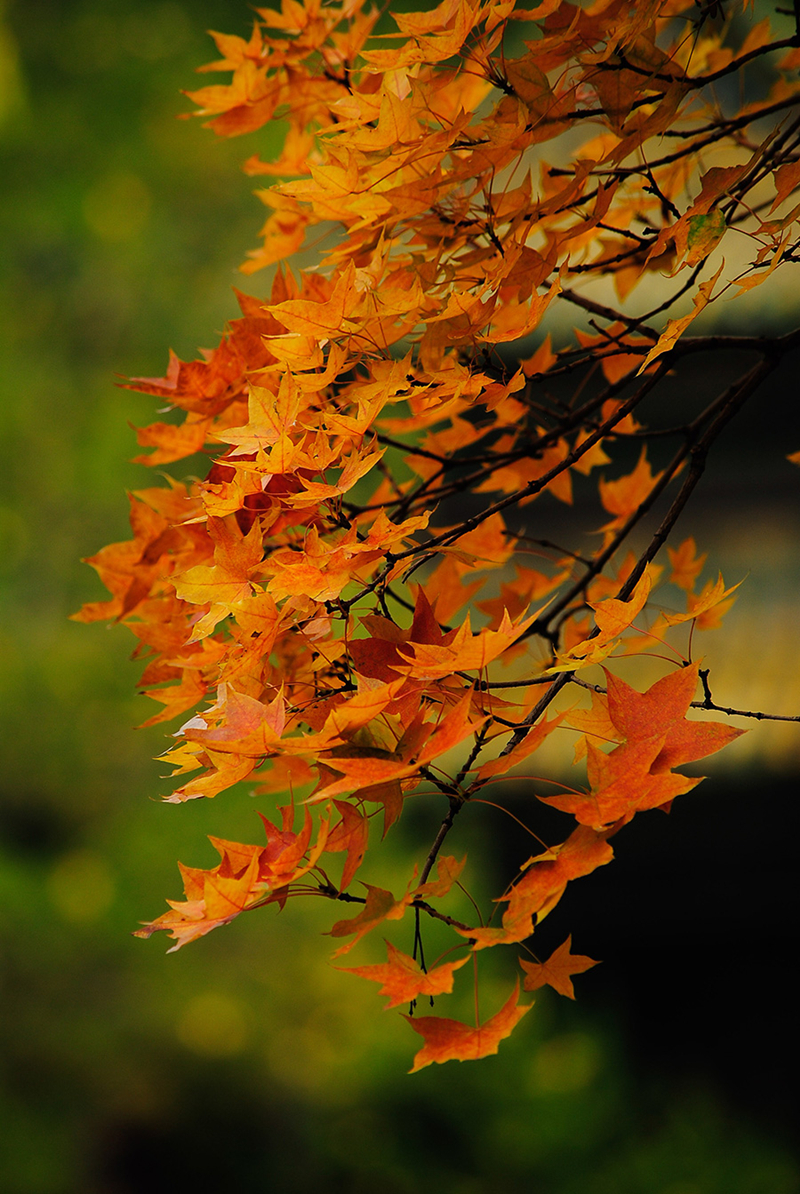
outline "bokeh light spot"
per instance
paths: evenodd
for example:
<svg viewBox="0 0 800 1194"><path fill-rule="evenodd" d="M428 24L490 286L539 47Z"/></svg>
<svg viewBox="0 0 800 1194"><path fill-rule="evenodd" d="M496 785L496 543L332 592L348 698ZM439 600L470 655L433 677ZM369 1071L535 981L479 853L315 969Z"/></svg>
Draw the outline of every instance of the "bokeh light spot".
<svg viewBox="0 0 800 1194"><path fill-rule="evenodd" d="M222 993L210 991L194 997L187 1005L179 1021L177 1031L179 1040L188 1048L195 1052L211 1057L227 1057L241 1052L247 1042L248 1032L245 1010L241 1001Z"/></svg>
<svg viewBox="0 0 800 1194"><path fill-rule="evenodd" d="M95 852L88 849L79 849L62 856L56 863L49 876L48 883L49 895L58 913L66 920L73 923L95 920L107 910L114 898L114 883L106 860Z"/></svg>
<svg viewBox="0 0 800 1194"><path fill-rule="evenodd" d="M601 1060L598 1043L586 1033L572 1033L557 1037L543 1044L538 1050L533 1065L532 1077L536 1090L556 1093L577 1091L589 1085L597 1074Z"/></svg>
<svg viewBox="0 0 800 1194"><path fill-rule="evenodd" d="M142 230L147 221L151 204L150 194L145 184L137 175L126 172L118 172L102 177L87 193L83 202L84 217L90 229L102 240L116 242L132 239Z"/></svg>

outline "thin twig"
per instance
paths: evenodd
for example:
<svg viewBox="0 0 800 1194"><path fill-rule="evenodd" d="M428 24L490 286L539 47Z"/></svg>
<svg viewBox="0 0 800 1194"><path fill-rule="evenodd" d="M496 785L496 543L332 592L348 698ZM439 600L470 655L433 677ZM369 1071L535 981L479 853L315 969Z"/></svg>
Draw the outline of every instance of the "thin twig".
<svg viewBox="0 0 800 1194"><path fill-rule="evenodd" d="M791 722L800 722L800 715L780 715L768 714L758 711L747 711L721 706L714 702L711 693L709 683L709 669L699 669L699 676L704 692L704 700L700 702L692 702L692 707L721 712L729 716L739 716L753 718L760 721L765 720Z"/></svg>

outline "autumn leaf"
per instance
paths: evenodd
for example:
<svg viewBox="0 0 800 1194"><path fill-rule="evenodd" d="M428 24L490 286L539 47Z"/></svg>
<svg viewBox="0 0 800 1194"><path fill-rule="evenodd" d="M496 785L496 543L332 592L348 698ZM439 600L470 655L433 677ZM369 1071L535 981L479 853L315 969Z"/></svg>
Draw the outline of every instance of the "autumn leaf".
<svg viewBox="0 0 800 1194"><path fill-rule="evenodd" d="M640 693L606 669L606 679L608 687L608 709L611 720L623 737L629 740L643 740L668 732L687 713L698 683L698 665L675 669L654 684L644 693Z"/></svg>
<svg viewBox="0 0 800 1194"><path fill-rule="evenodd" d="M187 892L195 890L197 895L182 902L169 901L172 910L134 932L134 936L149 937L154 931L167 930L176 942L167 952L174 952L186 944L231 921L254 902L263 897L263 888L254 889L258 876L258 856L254 853L246 867L238 874L227 875L212 872L198 880L196 871L181 867Z"/></svg>
<svg viewBox="0 0 800 1194"><path fill-rule="evenodd" d="M183 733L189 740L198 742L219 752L257 757L261 757L277 747L280 742L285 725L285 702L280 693L267 705L224 684L214 713L219 713L222 724L215 727L209 726L204 717L199 717L191 724L184 727Z"/></svg>
<svg viewBox="0 0 800 1194"><path fill-rule="evenodd" d="M326 767L342 775L343 779L332 779L315 792L308 800L318 803L346 792L357 792L373 786L411 777L421 769L471 736L484 724L486 717L475 717L472 711L472 695L468 690L448 713L436 722L426 720L420 711L408 727L392 753L380 748L371 749L358 746L351 748L335 746L322 756Z"/></svg>
<svg viewBox="0 0 800 1194"><path fill-rule="evenodd" d="M526 974L523 986L525 991L534 991L545 985L549 985L559 993L571 999L575 998L571 975L581 973L598 964L595 960L585 956L571 954L571 934L545 963L530 962L520 957L520 963Z"/></svg>
<svg viewBox="0 0 800 1194"><path fill-rule="evenodd" d="M638 371L640 375L658 357L671 350L688 327L700 313L712 300L713 289L720 276L725 265L724 260L720 265L715 275L708 281L701 284L693 301L693 310L688 314L679 318L669 320L667 327L660 337L658 341L648 353Z"/></svg>
<svg viewBox="0 0 800 1194"><path fill-rule="evenodd" d="M385 1005L387 1009L415 1000L420 996L434 996L453 992L453 973L469 960L468 954L454 962L441 964L428 971L423 970L416 960L399 950L387 941L388 963L354 968L338 968L382 985L379 994L390 996L390 1002Z"/></svg>
<svg viewBox="0 0 800 1194"><path fill-rule="evenodd" d="M667 625L672 626L697 619L699 627L707 629L716 624L727 609L733 604L733 599L729 595L739 587L742 581L726 589L720 573L716 582L708 582L700 594L687 593L687 612L683 614L668 613L664 615Z"/></svg>
<svg viewBox="0 0 800 1194"><path fill-rule="evenodd" d="M500 927L484 927L473 929L457 929L458 934L471 940L476 951L502 944L515 944L532 935L535 916L537 924L544 919L560 900L569 882L592 873L598 867L608 864L613 858L613 851L606 839L606 834L580 824L565 842L529 860L522 867L523 875L499 901L509 903Z"/></svg>
<svg viewBox="0 0 800 1194"><path fill-rule="evenodd" d="M179 865L184 883L186 901L168 901L171 910L136 931L133 935L146 938L156 931L167 931L177 943L167 952L174 952L186 944L233 920L242 912L269 898L272 892L278 892L313 868L324 848L327 836L327 819L321 819L316 844L310 849L312 830L311 819L307 813L302 831L297 835L290 830L294 810L288 807L281 832L264 819L268 845L262 847L225 841L214 837L210 839L222 858L216 869L204 870ZM307 863L301 862L308 855Z"/></svg>
<svg viewBox="0 0 800 1194"><path fill-rule="evenodd" d="M440 855L436 861L437 876L435 880L428 880L413 889L414 899L421 899L441 898L449 893L453 885L457 883L466 863L466 854L461 861L450 855Z"/></svg>
<svg viewBox="0 0 800 1194"><path fill-rule="evenodd" d="M686 265L695 265L710 254L723 237L726 230L726 223L724 215L721 211L716 210L707 214L699 214L691 217L688 224L687 245L688 251L684 260Z"/></svg>
<svg viewBox="0 0 800 1194"><path fill-rule="evenodd" d="M525 373L526 377L530 377L547 372L558 359L552 349L550 333L548 333L535 353L530 357L521 361L520 364Z"/></svg>
<svg viewBox="0 0 800 1194"><path fill-rule="evenodd" d="M689 537L681 543L677 549L667 548L672 570L669 580L688 592L692 592L698 576L701 572L707 558L707 553L698 556L694 537Z"/></svg>
<svg viewBox="0 0 800 1194"><path fill-rule="evenodd" d="M505 774L534 753L565 718L566 713L562 713L549 720L545 719L531 729L521 743L505 754L482 765L477 771L476 780L483 781Z"/></svg>
<svg viewBox="0 0 800 1194"><path fill-rule="evenodd" d="M469 613L462 626L450 642L441 645L409 644L413 654L413 660L397 669L408 677L430 680L451 675L458 671L480 670L502 654L525 630L539 615L540 610L513 624L507 613L497 631L486 629L472 635Z"/></svg>
<svg viewBox="0 0 800 1194"><path fill-rule="evenodd" d="M626 742L606 754L591 741L587 741L587 767L590 789L588 793L572 792L562 795L539 797L543 802L573 815L579 823L601 832L605 829L630 820L638 812L667 805L677 796L690 791L702 781L701 777L691 778L665 770L656 769L655 762L661 753L665 737L655 735L648 738Z"/></svg>
<svg viewBox="0 0 800 1194"><path fill-rule="evenodd" d="M330 935L334 937L353 936L353 940L334 951L333 958L348 952L370 931L385 920L401 919L412 898L408 893L397 902L390 892L364 883L367 892L366 902L363 910L352 918L338 921L331 928Z"/></svg>
<svg viewBox="0 0 800 1194"><path fill-rule="evenodd" d="M543 797L544 802L574 815L581 824L600 829L623 819L628 820L637 812L666 805L676 796L691 791L701 780L674 774L673 768L716 752L740 735L743 731L718 723L687 720L685 716L693 698L698 680L698 666L693 665L670 673L644 693L640 693L606 670L609 718L623 742L606 755L591 739L587 740L587 756L590 791Z"/></svg>
<svg viewBox="0 0 800 1194"><path fill-rule="evenodd" d="M355 806L343 801L333 801L341 816L341 821L329 831L325 848L327 852L347 851L340 886L340 891L344 891L350 884L356 871L361 863L367 848L369 824L368 819Z"/></svg>
<svg viewBox="0 0 800 1194"><path fill-rule="evenodd" d="M646 449L643 447L637 465L633 472L616 480L611 481L601 480L599 486L600 497L604 508L615 516L614 520L603 527L604 532L616 531L636 511L647 498L662 474L653 474L646 456Z"/></svg>
<svg viewBox="0 0 800 1194"><path fill-rule="evenodd" d="M800 184L800 160L777 167L774 174L774 181L777 193L769 212L779 207Z"/></svg>
<svg viewBox="0 0 800 1194"><path fill-rule="evenodd" d="M599 742L615 742L622 739L609 714L607 696L593 690L590 694L591 706L589 710L584 708L570 709L565 716L566 724L582 733L583 737L576 742L574 757L576 763L585 757L589 739L595 739Z"/></svg>
<svg viewBox="0 0 800 1194"><path fill-rule="evenodd" d="M202 451L210 432L212 419L187 419L183 424L177 425L158 422L137 430L137 440L141 446L156 448L151 454L134 457L134 463L144 463L150 465L169 463L193 454Z"/></svg>
<svg viewBox="0 0 800 1194"><path fill-rule="evenodd" d="M434 1016L418 1017L405 1016L413 1029L424 1038L425 1044L415 1057L411 1074L433 1063L441 1064L449 1060L473 1060L497 1053L500 1041L507 1038L522 1017L533 1004L519 1006L519 981L515 989L500 1011L481 1025L473 1027L454 1020Z"/></svg>
<svg viewBox="0 0 800 1194"><path fill-rule="evenodd" d="M609 598L596 604L589 602L594 611L595 622L599 630L597 646L602 646L619 635L630 626L647 601L652 585L652 573L646 569L634 588L629 599ZM576 647L574 653L579 654Z"/></svg>
<svg viewBox="0 0 800 1194"><path fill-rule="evenodd" d="M652 765L653 772L662 772L713 754L746 731L716 722L687 720L686 715L695 693L698 680L698 664L671 672L642 695L617 677L607 672L609 716L620 732L629 741L665 732L664 742Z"/></svg>
<svg viewBox="0 0 800 1194"><path fill-rule="evenodd" d="M354 286L354 269L352 266L338 278L325 301L318 301L302 299L290 300L268 307L268 311L289 331L309 335L317 339L321 337L327 339L341 331L345 315L345 309L349 310L359 301L360 297Z"/></svg>
<svg viewBox="0 0 800 1194"><path fill-rule="evenodd" d="M553 673L572 670L604 661L615 648L621 635L630 627L647 602L652 584L652 573L646 568L628 600L609 598L598 603L588 602L595 612L595 632L574 645L559 658L559 662L548 670Z"/></svg>

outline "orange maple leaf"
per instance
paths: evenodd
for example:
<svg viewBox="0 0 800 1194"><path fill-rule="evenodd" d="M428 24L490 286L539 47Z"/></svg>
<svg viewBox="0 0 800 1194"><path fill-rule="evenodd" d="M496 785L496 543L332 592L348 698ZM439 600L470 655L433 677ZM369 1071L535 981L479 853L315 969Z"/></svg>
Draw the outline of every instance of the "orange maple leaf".
<svg viewBox="0 0 800 1194"><path fill-rule="evenodd" d="M636 511L649 495L662 473L653 474L646 456L646 447L643 447L636 467L631 474L609 481L602 479L599 484L600 499L604 508L616 517L602 528L607 535L620 528L632 514Z"/></svg>
<svg viewBox="0 0 800 1194"><path fill-rule="evenodd" d="M336 800L334 803L342 818L338 825L334 826L328 835L325 852L347 851L339 891L345 891L362 861L367 848L369 825L368 819L354 806L346 802Z"/></svg>
<svg viewBox="0 0 800 1194"><path fill-rule="evenodd" d="M543 963L533 963L521 958L520 963L526 974L523 986L525 991L534 991L545 985L549 985L559 993L573 999L575 998L571 976L585 971L599 963L586 956L571 954L571 934L562 945Z"/></svg>
<svg viewBox="0 0 800 1194"><path fill-rule="evenodd" d="M456 930L459 934L472 940L475 951L501 944L513 944L524 940L532 934L534 915L538 924L556 906L571 880L587 875L613 859L613 851L603 834L580 824L565 842L528 861L522 869L526 872L498 902L508 902L508 908L502 919L502 926Z"/></svg>
<svg viewBox="0 0 800 1194"><path fill-rule="evenodd" d="M413 891L414 898L441 898L449 892L463 870L466 863L466 856L459 862L455 857L447 855L440 855L437 860L437 879L428 881L416 887Z"/></svg>
<svg viewBox="0 0 800 1194"><path fill-rule="evenodd" d="M567 714L562 713L549 720L545 719L541 721L527 733L522 742L507 753L482 765L477 772L476 777L477 781L484 781L504 774L522 762L538 749L546 739L561 723Z"/></svg>
<svg viewBox="0 0 800 1194"><path fill-rule="evenodd" d="M720 573L716 582L709 581L698 595L687 591L687 612L683 614L664 614L664 621L670 626L697 619L697 624L700 629L710 629L718 625L722 616L730 607L735 599L728 596L738 588L742 581L726 589Z"/></svg>
<svg viewBox="0 0 800 1194"><path fill-rule="evenodd" d="M677 549L667 548L672 570L670 577L670 582L689 592L693 591L697 578L701 571L707 558L707 553L698 556L694 537L689 537L682 542Z"/></svg>
<svg viewBox="0 0 800 1194"><path fill-rule="evenodd" d="M600 602L587 602L594 611L596 629L594 633L574 645L568 650L558 656L559 662L547 671L554 673L573 670L596 663L601 663L616 647L620 635L630 627L647 602L651 590L653 574L648 566L642 575L629 599L609 598Z"/></svg>
<svg viewBox="0 0 800 1194"><path fill-rule="evenodd" d="M481 1025L473 1027L455 1020L434 1016L418 1017L405 1016L411 1027L426 1040L423 1047L416 1055L410 1073L416 1072L434 1062L440 1064L450 1060L468 1060L477 1059L497 1053L500 1041L507 1038L522 1017L533 1004L519 1006L520 989L518 980L515 988L508 1000L496 1014Z"/></svg>
<svg viewBox="0 0 800 1194"><path fill-rule="evenodd" d="M402 952L386 940L388 963L354 968L337 968L383 985L379 994L390 996L390 1002L385 1005L387 1010L415 999L420 995L431 996L453 992L453 973L469 960L469 954L454 962L441 964L428 971L424 971L416 960Z"/></svg>
<svg viewBox="0 0 800 1194"><path fill-rule="evenodd" d="M247 845L212 837L211 841L221 857L221 863L210 871L178 865L184 882L185 901L169 901L170 911L143 926L133 935L148 938L154 931L166 930L177 943L167 952L174 952L186 944L235 919L241 912L271 898L280 898L281 890L313 868L325 847L328 825L327 818L321 818L316 844L309 850L312 831L311 816L306 812L303 828L298 835L291 831L294 810L288 807L284 812L284 823L281 831L262 817L268 839L266 846Z"/></svg>
<svg viewBox="0 0 800 1194"><path fill-rule="evenodd" d="M401 919L414 896L408 892L397 901L389 891L364 883L367 893L366 903L362 911L354 917L336 922L329 932L332 937L353 936L353 940L338 948L332 956L337 957L348 952L360 941L363 936L385 920Z"/></svg>
<svg viewBox="0 0 800 1194"><path fill-rule="evenodd" d="M717 722L685 719L696 690L699 665L695 664L674 671L654 684L644 693L640 693L619 678L607 672L609 717L622 735L630 741L664 733L664 741L651 766L653 773L661 773L677 766L703 758L721 749L747 731Z"/></svg>
<svg viewBox="0 0 800 1194"><path fill-rule="evenodd" d="M539 609L535 613L513 623L506 612L498 630L485 629L473 635L469 612L465 621L449 642L440 644L408 643L409 655L413 652L413 658L397 669L410 678L429 680L443 678L459 671L480 670L502 654L514 642L521 636L543 610ZM406 652L401 647L401 654L405 656Z"/></svg>
<svg viewBox="0 0 800 1194"><path fill-rule="evenodd" d="M318 301L303 299L294 299L270 306L266 309L291 332L309 335L316 339L329 339L342 331L346 317L360 300L361 296L354 286L354 267L351 263L338 278L327 297Z"/></svg>

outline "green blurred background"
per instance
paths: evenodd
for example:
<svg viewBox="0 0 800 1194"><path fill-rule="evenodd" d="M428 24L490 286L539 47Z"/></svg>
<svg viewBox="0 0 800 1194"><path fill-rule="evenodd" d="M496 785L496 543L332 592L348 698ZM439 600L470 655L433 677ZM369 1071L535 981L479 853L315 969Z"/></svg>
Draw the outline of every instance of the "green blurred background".
<svg viewBox="0 0 800 1194"><path fill-rule="evenodd" d="M232 284L258 294L264 284L234 271L264 218L238 165L255 144L218 141L197 122L176 122L196 66L215 56L206 28L247 34L251 16L240 0L19 0L0 6L1 423L4 465L0 479L0 692L3 750L0 815L0 1035L0 1189L6 1194L126 1194L193 1189L319 1191L586 1194L789 1194L799 1186L789 1138L798 1106L791 1076L791 874L800 752L796 728L758 728L685 806L631 827L614 866L565 899L550 945L574 930L576 949L605 961L580 980L576 1005L545 993L497 1058L405 1074L418 1041L396 1013L382 1013L375 987L336 972L326 961L327 907L250 916L173 957L129 935L137 920L156 916L180 888L174 860L213 866L207 833L256 841L254 802L244 793L180 807L158 803L164 728L132 731L154 708L133 692L138 673L124 630L68 622L68 613L103 594L81 558L128 533L124 490L154 483L147 470L127 462L136 449L130 425L152 420L155 400L114 387L115 375L159 375L170 346L185 358L214 341L236 309ZM792 713L799 707L796 617L798 565L797 475L783 458L800 444L786 437L797 381L786 370L772 391L781 418L732 439L687 529L712 538L727 580L752 573L713 659L722 700ZM488 819L456 843L491 834L498 874L516 849L501 820ZM397 866L413 850L413 817L397 831ZM503 978L489 974L484 1014L504 996Z"/></svg>

